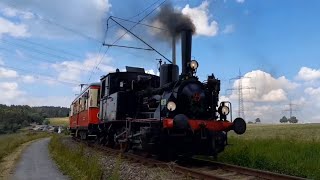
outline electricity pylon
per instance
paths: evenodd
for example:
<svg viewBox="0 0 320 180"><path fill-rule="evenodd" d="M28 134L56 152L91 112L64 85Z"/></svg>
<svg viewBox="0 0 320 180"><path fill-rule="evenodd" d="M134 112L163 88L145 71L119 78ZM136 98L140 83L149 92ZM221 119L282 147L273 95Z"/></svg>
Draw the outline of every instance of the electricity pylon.
<svg viewBox="0 0 320 180"><path fill-rule="evenodd" d="M238 117L240 117L244 119L245 119L245 114L244 112L245 110L243 96L243 90L246 89L250 90L251 89L257 89L254 87L243 87L242 82L243 79L246 78L252 78L250 77L244 77L241 73L239 68L239 75L236 77L230 79L230 81L233 81L238 80L238 87L236 88L231 88L226 90L229 91L238 91Z"/></svg>

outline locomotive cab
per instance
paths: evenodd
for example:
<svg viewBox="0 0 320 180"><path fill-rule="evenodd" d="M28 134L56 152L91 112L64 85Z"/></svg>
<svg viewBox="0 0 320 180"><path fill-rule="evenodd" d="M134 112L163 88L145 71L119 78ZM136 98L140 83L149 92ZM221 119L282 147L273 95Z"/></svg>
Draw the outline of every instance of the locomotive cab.
<svg viewBox="0 0 320 180"><path fill-rule="evenodd" d="M111 73L101 78L102 85L101 90L100 117L101 121L106 122L106 121L123 120L127 118L137 118L137 110L141 108L139 101L141 101L136 93L139 91L147 91L151 89L158 88L160 83L160 78L157 76L145 73L143 68L130 67L126 67L128 71L124 72L119 72Z"/></svg>

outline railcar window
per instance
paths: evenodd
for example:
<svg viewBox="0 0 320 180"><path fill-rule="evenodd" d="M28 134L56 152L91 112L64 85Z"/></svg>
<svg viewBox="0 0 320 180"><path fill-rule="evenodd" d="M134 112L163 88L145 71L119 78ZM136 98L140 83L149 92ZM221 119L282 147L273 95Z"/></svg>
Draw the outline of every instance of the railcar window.
<svg viewBox="0 0 320 180"><path fill-rule="evenodd" d="M85 98L84 101L84 110L87 110L88 108L88 98Z"/></svg>
<svg viewBox="0 0 320 180"><path fill-rule="evenodd" d="M79 98L79 102L78 106L79 104L78 108L78 112L81 112L82 110L82 100L83 99Z"/></svg>
<svg viewBox="0 0 320 180"><path fill-rule="evenodd" d="M98 98L99 100L98 95L99 97L98 89L90 89L89 102L89 107L98 107Z"/></svg>
<svg viewBox="0 0 320 180"><path fill-rule="evenodd" d="M72 116L74 112L73 108L74 110L74 104L71 104L70 109L69 117L70 116Z"/></svg>
<svg viewBox="0 0 320 180"><path fill-rule="evenodd" d="M80 99L80 112L83 111L84 107L84 98L82 96Z"/></svg>

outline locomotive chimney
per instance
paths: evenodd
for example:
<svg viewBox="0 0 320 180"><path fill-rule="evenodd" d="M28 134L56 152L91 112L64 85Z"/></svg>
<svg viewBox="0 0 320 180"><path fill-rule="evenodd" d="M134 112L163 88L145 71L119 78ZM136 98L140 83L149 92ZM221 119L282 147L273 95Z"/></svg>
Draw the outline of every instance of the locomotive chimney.
<svg viewBox="0 0 320 180"><path fill-rule="evenodd" d="M172 64L176 64L176 37L174 34L172 37Z"/></svg>
<svg viewBox="0 0 320 180"><path fill-rule="evenodd" d="M192 30L185 30L181 31L181 43L182 61L182 75L184 74L188 74L188 73L190 70L189 66L188 68L188 64L191 60L191 56L192 42Z"/></svg>

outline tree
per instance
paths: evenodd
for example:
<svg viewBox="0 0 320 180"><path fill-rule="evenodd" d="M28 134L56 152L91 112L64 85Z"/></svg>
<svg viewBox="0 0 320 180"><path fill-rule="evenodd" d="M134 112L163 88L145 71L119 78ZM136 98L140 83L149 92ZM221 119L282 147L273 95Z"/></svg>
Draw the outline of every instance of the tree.
<svg viewBox="0 0 320 180"><path fill-rule="evenodd" d="M280 123L287 123L288 121L289 120L285 117L287 116L283 116L280 120Z"/></svg>
<svg viewBox="0 0 320 180"><path fill-rule="evenodd" d="M298 119L294 116L293 116L287 120L291 123L298 123Z"/></svg>
<svg viewBox="0 0 320 180"><path fill-rule="evenodd" d="M48 125L49 121L44 122L45 118L48 117L53 117L57 116L60 117L64 117L68 114L69 110L69 108L61 107L45 106L37 107L32 107L25 105L12 105L8 106L6 105L0 104L0 134L16 132L19 128L25 127L32 123L42 124L44 123Z"/></svg>
<svg viewBox="0 0 320 180"><path fill-rule="evenodd" d="M51 122L47 119L45 120L44 121L44 125L49 125L50 123Z"/></svg>
<svg viewBox="0 0 320 180"><path fill-rule="evenodd" d="M253 124L253 122L251 121L249 121L248 124Z"/></svg>
<svg viewBox="0 0 320 180"><path fill-rule="evenodd" d="M256 118L255 123L261 123L261 122L260 118Z"/></svg>

